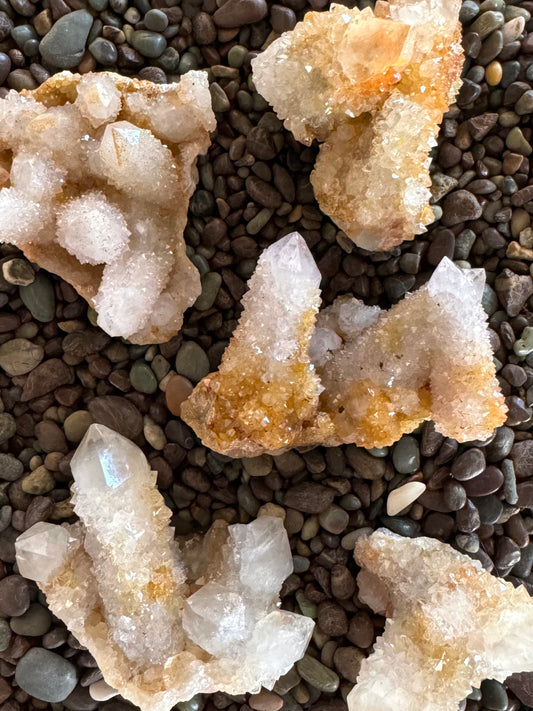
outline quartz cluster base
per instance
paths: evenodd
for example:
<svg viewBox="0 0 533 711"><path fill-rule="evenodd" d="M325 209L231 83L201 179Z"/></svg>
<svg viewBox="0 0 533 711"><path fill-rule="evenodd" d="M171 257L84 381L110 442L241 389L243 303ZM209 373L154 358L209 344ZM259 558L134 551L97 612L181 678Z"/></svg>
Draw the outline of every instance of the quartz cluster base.
<svg viewBox="0 0 533 711"><path fill-rule="evenodd" d="M447 544L425 537L405 538L382 529L356 543L355 558L362 570L358 577L359 597L376 612L387 617L384 634L376 641L372 654L363 661L356 685L348 696L348 711L397 711L401 709L412 711L457 711L461 701L485 679L492 678L502 682L514 672L533 671L533 651L529 635L533 624L533 603L525 587L514 588L512 584L496 577L483 570L479 562L459 553Z"/></svg>
<svg viewBox="0 0 533 711"><path fill-rule="evenodd" d="M459 88L463 61L459 15L462 0L378 0L374 9L352 9L333 3L328 11L308 13L296 27L275 40L252 62L254 83L297 139L309 145L314 138L322 144L311 179L320 208L360 246L370 250L389 249L423 231L434 219L430 198L429 152L435 144L440 121Z"/></svg>
<svg viewBox="0 0 533 711"><path fill-rule="evenodd" d="M290 448L321 444L331 446L352 442L367 448L389 446L424 420L433 419L439 432L460 441L486 438L505 421L506 409L495 373L485 313L481 304L485 276L483 270L462 270L444 258L426 285L386 311L348 296L340 296L332 305L320 311L320 273L304 240L298 233L289 234L263 252L243 300L244 313L225 353L218 371L205 377L182 406L181 415L208 447L234 457L278 454Z"/></svg>
<svg viewBox="0 0 533 711"><path fill-rule="evenodd" d="M194 303L201 290L199 272L186 256L183 236L189 199L197 181L196 157L208 148L215 121L205 72L191 71L176 84L159 85L105 72L79 76L66 71L52 76L35 91L10 92L0 104L0 241L18 245L30 260L68 280L98 312L98 324L112 336L120 336L137 343L165 342L180 329L184 310Z"/></svg>
<svg viewBox="0 0 533 711"><path fill-rule="evenodd" d="M93 655L108 684L144 711L165 711L196 694L222 691L232 694L260 691L261 686L269 689L305 652L313 627L312 619L279 609L279 589L293 568L288 538L281 519L264 516L247 525L216 522L206 535L177 541L169 524L171 514L156 486L156 477L141 450L127 439L100 424L91 426L72 460L73 499L80 523L61 526L40 522L22 534L16 542L17 562L21 575L36 580L53 612Z"/></svg>

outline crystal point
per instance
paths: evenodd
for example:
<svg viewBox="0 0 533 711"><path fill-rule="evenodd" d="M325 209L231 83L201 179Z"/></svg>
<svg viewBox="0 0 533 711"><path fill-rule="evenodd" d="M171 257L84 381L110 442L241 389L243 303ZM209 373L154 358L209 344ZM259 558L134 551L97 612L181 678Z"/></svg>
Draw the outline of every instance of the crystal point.
<svg viewBox="0 0 533 711"><path fill-rule="evenodd" d="M193 304L201 289L199 273L186 254L183 237L189 200L197 180L196 157L209 147L209 132L215 128L206 72L192 70L177 83L159 85L106 72L88 73L82 76L65 72L55 74L33 91L11 92L0 105L0 146L3 167L10 171L10 186L0 189L0 240L18 245L30 260L68 280L98 312L98 324L110 334L138 343L167 342L180 328L184 310Z"/></svg>
<svg viewBox="0 0 533 711"><path fill-rule="evenodd" d="M429 538L404 538L385 530L377 530L370 537L358 540L355 551L356 561L364 568L357 579L362 599L375 611L388 617L383 635L376 641L373 652L363 663L355 686L348 696L349 711L396 711L403 708L412 711L456 711L461 701L487 677L503 681L514 672L533 671L533 651L527 634L533 624L533 603L525 587L514 588L512 584L485 572L479 563L458 552L448 545Z"/></svg>
<svg viewBox="0 0 533 711"><path fill-rule="evenodd" d="M505 421L506 408L495 373L485 313L481 304L484 281L483 270L461 270L445 257L426 284L387 311L344 295L319 313L319 274L310 266L311 253L302 246L298 264L305 264L305 270L286 272L286 250L296 242L286 237L263 252L243 301L244 311L218 371L204 378L181 408L181 415L209 447L227 455L251 457L267 452L275 455L292 447L320 444L331 446L351 442L367 448L389 446L423 422L433 418L439 432L461 441L486 438Z"/></svg>
<svg viewBox="0 0 533 711"><path fill-rule="evenodd" d="M102 425L91 425L71 462L74 477L73 500L81 523L67 526L38 523L19 537L15 545L20 573L38 581L50 607L95 658L109 686L146 711L167 711L198 693L222 691L232 694L258 691L263 686L269 689L304 653L313 628L311 619L279 610L279 591L284 580L292 571L292 560L287 535L280 519L265 516L247 525L216 522L205 536L176 540L169 525L171 514L156 486L156 478L139 447Z"/></svg>
<svg viewBox="0 0 533 711"><path fill-rule="evenodd" d="M459 87L463 60L459 18L460 0L391 0L377 3L375 10L350 8L333 3L327 11L309 12L293 29L272 42L252 63L255 85L298 140L308 144L314 139L323 142L311 179L319 206L360 246L368 250L388 249L422 231L434 218L430 203L429 152L436 144L439 122Z"/></svg>

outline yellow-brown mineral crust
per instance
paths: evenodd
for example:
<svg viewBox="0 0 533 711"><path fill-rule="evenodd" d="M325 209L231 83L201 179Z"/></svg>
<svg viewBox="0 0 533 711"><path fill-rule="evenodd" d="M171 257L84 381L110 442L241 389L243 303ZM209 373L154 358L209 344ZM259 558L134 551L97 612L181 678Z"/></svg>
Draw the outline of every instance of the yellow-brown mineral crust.
<svg viewBox="0 0 533 711"><path fill-rule="evenodd" d="M309 12L295 28L274 41L252 62L255 85L298 139L309 145L314 138L322 143L311 179L319 205L355 243L369 250L389 249L423 231L434 218L430 200L429 152L435 144L440 121L459 88L463 59L459 18L460 0L378 0L374 12L332 4L327 12Z"/></svg>

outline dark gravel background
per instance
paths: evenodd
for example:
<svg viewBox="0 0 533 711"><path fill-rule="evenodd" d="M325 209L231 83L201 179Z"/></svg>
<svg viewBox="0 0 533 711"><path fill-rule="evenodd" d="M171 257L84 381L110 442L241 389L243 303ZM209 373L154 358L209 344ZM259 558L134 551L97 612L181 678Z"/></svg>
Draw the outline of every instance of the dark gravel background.
<svg viewBox="0 0 533 711"><path fill-rule="evenodd" d="M533 261L533 181L530 176L533 57L533 1L465 0L462 13L467 54L464 86L444 120L433 164L437 220L426 234L388 253L370 254L358 249L318 210L308 178L317 152L294 141L252 86L249 61L272 35L293 27L308 9L324 9L325 0L287 0L281 5L261 0L229 0L221 9L211 0L59 0L0 0L0 91L35 87L61 66L84 72L106 68L160 82L195 68L208 68L218 125L209 154L199 161L200 182L191 203L186 238L192 258L203 274L203 295L187 315L182 333L164 346L138 347L112 339L94 327L86 305L69 285L29 264L7 244L0 248L0 557L0 711L50 708L18 687L14 671L22 684L33 682L39 670L56 689L75 673L79 682L71 695L52 709L127 711L131 706L119 698L96 705L87 687L101 676L92 658L50 613L36 587L19 577L14 568L14 539L38 520L71 520L69 459L91 421L112 425L142 445L156 471L178 533L205 530L215 517L247 523L265 506L284 510L296 568L283 587L283 605L315 617L318 626L306 658L271 693L235 698L220 694L179 705L182 710L268 711L342 711L361 661L384 624L358 601L352 552L357 537L383 524L408 537L421 533L439 538L481 560L484 566L533 592L533 519L532 436L533 360L533 281L529 272ZM176 372L194 383L217 365L237 321L241 296L261 249L292 229L303 233L321 269L325 303L345 292L386 307L423 283L444 255L487 270L485 298L500 381L509 406L509 419L489 442L460 445L435 433L430 423L389 450L367 452L352 445L241 462L216 455L202 447L188 427L166 409L164 389L172 379L174 396L189 385L173 376ZM505 686L489 681L460 708L514 711L533 707L533 675L520 675ZM413 477L426 481L428 491L400 517L388 518L384 510L388 492Z"/></svg>

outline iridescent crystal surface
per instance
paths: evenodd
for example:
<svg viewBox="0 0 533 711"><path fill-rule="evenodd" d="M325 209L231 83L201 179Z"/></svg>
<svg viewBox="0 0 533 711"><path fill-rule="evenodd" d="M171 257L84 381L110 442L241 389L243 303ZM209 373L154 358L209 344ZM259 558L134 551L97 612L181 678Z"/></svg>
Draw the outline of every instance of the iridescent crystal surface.
<svg viewBox="0 0 533 711"><path fill-rule="evenodd" d="M52 76L35 91L10 92L0 104L0 164L5 181L0 187L0 240L18 245L32 261L68 280L98 311L98 324L110 334L139 343L165 342L180 329L184 310L193 303L201 291L199 273L186 256L183 236L189 198L197 182L196 157L209 147L209 132L215 128L206 72L192 71L178 83L161 85L104 72L79 76L66 71Z"/></svg>
<svg viewBox="0 0 533 711"><path fill-rule="evenodd" d="M515 672L533 671L533 649L530 642L530 631L533 624L533 602L525 587L514 588L512 584L483 570L480 563L458 552L445 543L425 537L405 538L382 529L358 541L355 551L356 560L363 570L358 577L359 597L376 612L387 616L384 634L378 638L370 656L363 661L356 685L348 696L348 711L397 711L401 709L412 711L457 711L462 700L486 678L502 681Z"/></svg>
<svg viewBox="0 0 533 711"><path fill-rule="evenodd" d="M320 208L359 245L369 250L388 249L420 232L434 219L430 205L429 151L435 145L440 121L459 88L463 59L459 18L460 0L378 0L374 11L333 4L325 12L309 12L295 28L274 41L252 62L254 83L297 139L309 145L314 138L322 143L311 179Z"/></svg>
<svg viewBox="0 0 533 711"><path fill-rule="evenodd" d="M461 441L487 438L505 419L506 409L495 373L485 313L481 305L484 280L484 270L462 270L445 258L426 284L387 311L344 295L318 314L320 275L302 236L294 232L268 248L261 256L243 301L244 312L217 371L204 378L181 408L181 415L208 447L231 456L255 456L265 452L276 454L293 447L323 443L329 446L352 442L368 448L390 445L425 420L433 419L439 432Z"/></svg>
<svg viewBox="0 0 533 711"><path fill-rule="evenodd" d="M165 711L198 693L210 693L220 690L234 695L271 687L304 653L314 625L311 619L279 609L279 589L294 567L287 535L280 519L266 515L247 525L217 521L206 535L177 540L169 524L171 514L156 486L156 477L139 447L101 424L91 426L72 460L73 498L80 523L61 526L40 522L21 535L15 545L20 573L38 582L54 614L63 620L81 644L85 645L98 663L107 684L145 711Z"/></svg>

